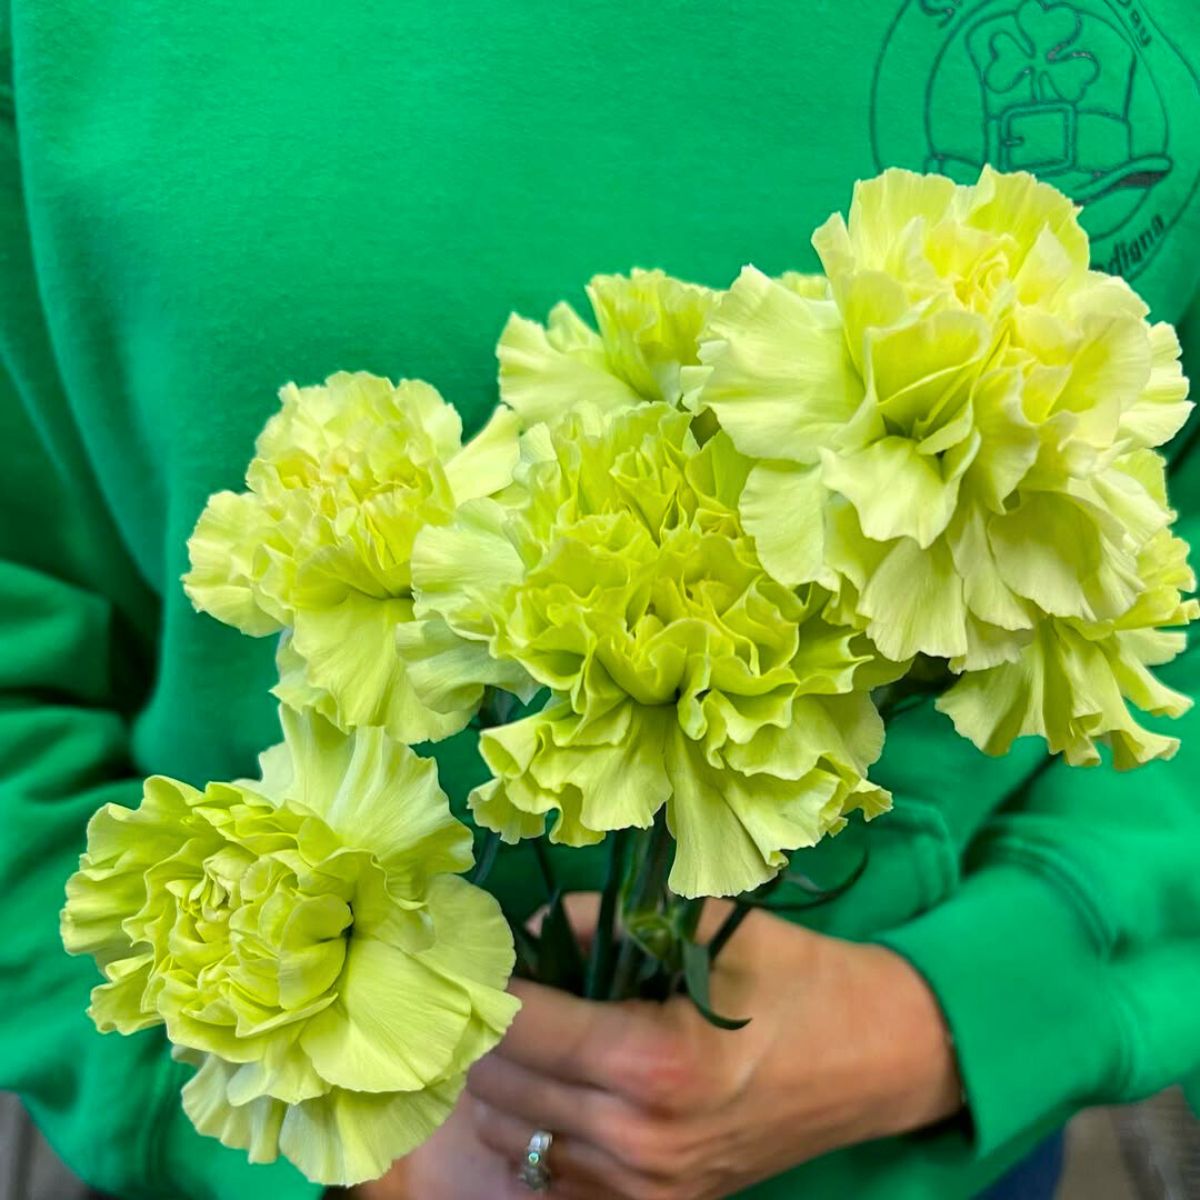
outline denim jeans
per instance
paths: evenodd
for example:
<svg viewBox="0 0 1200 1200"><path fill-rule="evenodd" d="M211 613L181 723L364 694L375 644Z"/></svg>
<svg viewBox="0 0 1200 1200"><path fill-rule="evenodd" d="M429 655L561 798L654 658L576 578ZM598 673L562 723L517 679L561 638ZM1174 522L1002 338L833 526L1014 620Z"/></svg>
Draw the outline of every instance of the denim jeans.
<svg viewBox="0 0 1200 1200"><path fill-rule="evenodd" d="M1030 1155L989 1188L979 1194L976 1200L1053 1200L1063 1171L1064 1159L1064 1138L1061 1131L1039 1145Z"/></svg>

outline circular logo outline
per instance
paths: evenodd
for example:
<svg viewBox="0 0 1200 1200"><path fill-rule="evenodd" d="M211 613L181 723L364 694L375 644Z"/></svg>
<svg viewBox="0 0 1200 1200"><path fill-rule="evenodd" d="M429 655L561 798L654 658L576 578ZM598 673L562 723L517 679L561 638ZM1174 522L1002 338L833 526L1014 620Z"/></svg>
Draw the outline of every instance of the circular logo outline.
<svg viewBox="0 0 1200 1200"><path fill-rule="evenodd" d="M940 171L967 183L987 161L1003 170L1030 169L1084 205L1083 222L1102 225L1092 235L1095 264L1132 279L1147 268L1200 189L1200 144L1173 158L1170 150L1200 125L1200 75L1141 0L903 0L889 24L874 62L870 94L870 145L876 167L902 166ZM947 109L937 107L935 93L951 53L958 56L957 70L971 70L979 90L950 115L961 121L972 113L971 150L948 154L935 138L935 118L945 117ZM1177 100L1181 81L1191 81L1182 94L1194 97L1192 113L1172 113L1167 97ZM1158 196L1160 209L1138 222L1152 196ZM1103 159L1119 153L1123 143L1126 158ZM901 87L910 102L901 103Z"/></svg>

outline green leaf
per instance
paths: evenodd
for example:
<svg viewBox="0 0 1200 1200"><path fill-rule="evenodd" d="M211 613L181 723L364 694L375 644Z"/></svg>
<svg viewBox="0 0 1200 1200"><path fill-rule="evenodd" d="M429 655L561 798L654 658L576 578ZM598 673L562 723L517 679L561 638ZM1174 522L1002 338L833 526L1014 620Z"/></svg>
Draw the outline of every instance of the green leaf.
<svg viewBox="0 0 1200 1200"><path fill-rule="evenodd" d="M803 873L787 871L780 876L783 883L796 887L810 894L814 898L809 901L751 905L765 908L772 912L794 913L828 904L839 898L853 887L865 873L870 860L869 848L865 847L863 853L853 872L845 879L831 888L825 889Z"/></svg>
<svg viewBox="0 0 1200 1200"><path fill-rule="evenodd" d="M715 1013L710 1006L709 987L711 965L708 948L688 940L682 946L685 983L688 994L697 1009L706 1020L716 1027L727 1030L737 1030L743 1028L749 1023L749 1019L730 1019Z"/></svg>

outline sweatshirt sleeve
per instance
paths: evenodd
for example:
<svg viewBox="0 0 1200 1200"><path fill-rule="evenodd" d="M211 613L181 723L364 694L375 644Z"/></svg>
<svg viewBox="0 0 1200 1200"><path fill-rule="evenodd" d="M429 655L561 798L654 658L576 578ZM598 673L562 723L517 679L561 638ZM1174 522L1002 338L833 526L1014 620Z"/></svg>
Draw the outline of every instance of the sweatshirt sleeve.
<svg viewBox="0 0 1200 1200"><path fill-rule="evenodd" d="M1182 740L1177 757L1127 773L1070 767L1060 760L1043 761L999 809L964 835L965 869L959 888L947 902L877 939L909 959L937 993L954 1036L974 1130L973 1154L989 1156L1062 1124L1075 1110L1092 1104L1129 1102L1200 1073L1200 868L1200 707L1178 720L1146 723ZM1176 532L1200 548L1200 464L1194 415L1173 465L1172 502L1180 514ZM1200 636L1193 626L1186 652L1158 672L1165 683L1195 699L1200 693ZM1200 348L1200 309L1195 309L1183 336L1194 356ZM1006 760L978 764L979 779L995 778ZM933 721L927 720L919 732L933 743ZM957 797L948 796L942 808L953 813ZM905 759L922 759L909 746Z"/></svg>
<svg viewBox="0 0 1200 1200"><path fill-rule="evenodd" d="M309 1200L321 1194L286 1164L251 1168L244 1155L194 1133L178 1099L188 1069L172 1061L160 1029L129 1037L98 1035L85 1014L90 988L100 981L92 962L66 956L57 933L65 881L77 864L89 815L106 801L137 805L141 787L131 764L130 720L153 680L158 607L120 545L72 425L39 304L21 183L13 95L6 86L0 89L0 899L5 917L0 956L0 1088L18 1092L50 1142L72 1168L94 1186L124 1198L175 1196L198 1200L232 1200L261 1195ZM6 15L0 12L0 52L7 48Z"/></svg>

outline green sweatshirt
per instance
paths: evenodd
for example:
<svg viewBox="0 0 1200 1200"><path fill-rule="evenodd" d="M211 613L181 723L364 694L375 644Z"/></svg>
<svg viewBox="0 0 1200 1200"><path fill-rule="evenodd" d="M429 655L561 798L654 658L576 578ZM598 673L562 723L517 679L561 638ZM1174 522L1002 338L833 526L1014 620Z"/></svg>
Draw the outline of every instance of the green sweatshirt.
<svg viewBox="0 0 1200 1200"><path fill-rule="evenodd" d="M19 1091L54 1146L85 1179L118 1196L301 1200L319 1194L286 1164L260 1168L192 1131L178 1101L186 1069L171 1062L161 1032L100 1037L84 1015L95 967L61 951L57 915L93 809L110 799L136 806L142 777L159 771L197 783L251 772L256 752L275 740L272 648L193 613L179 586L189 531L211 491L236 485L283 382L313 383L342 368L432 380L476 428L495 401L494 342L511 307L536 318L595 273L652 267L722 286L749 260L768 271L815 266L806 231L848 201L853 180L897 164L973 178L981 163L1034 169L1084 202L1098 266L1125 273L1196 354L1200 341L1200 33L1192 0L839 0L731 5L712 0L462 3L178 0L4 0L0 22L0 622L0 1086ZM1180 756L1127 776L1049 764L1035 743L988 761L927 708L897 722L877 777L896 792L896 810L870 826L871 863L863 880L813 924L839 936L880 939L912 961L936 990L955 1036L974 1122L848 1149L752 1190L752 1197L966 1198L1082 1105L1133 1099L1200 1072L1200 715L1179 721ZM1200 543L1200 453L1180 456L1173 485L1184 535ZM483 772L468 736L438 748L446 785L458 801ZM855 853L847 835L804 859L809 873L832 882ZM1193 652L1162 672L1171 685L1196 692L1200 662ZM519 887L519 851L499 882Z"/></svg>

